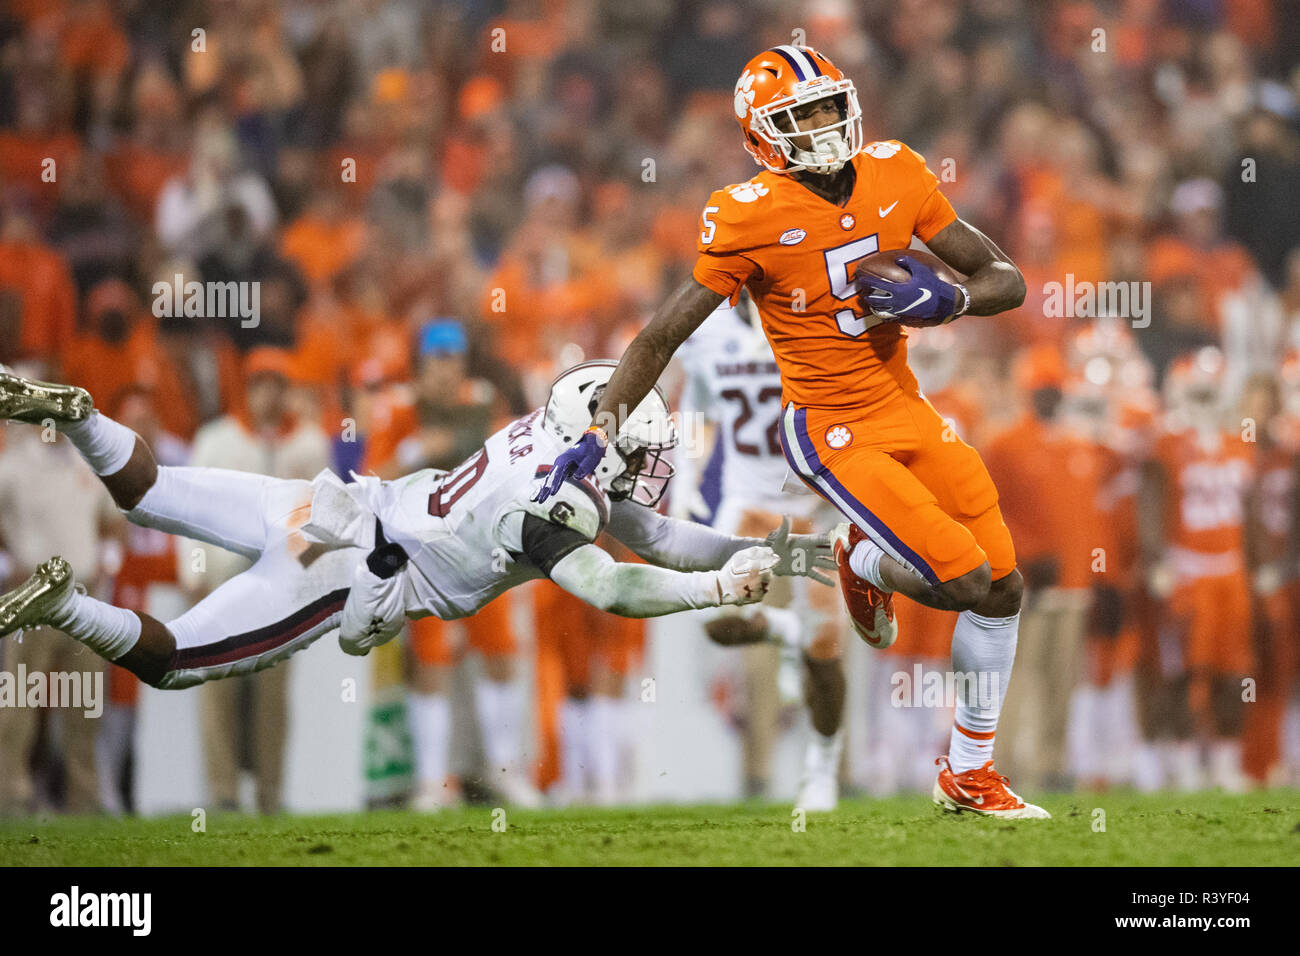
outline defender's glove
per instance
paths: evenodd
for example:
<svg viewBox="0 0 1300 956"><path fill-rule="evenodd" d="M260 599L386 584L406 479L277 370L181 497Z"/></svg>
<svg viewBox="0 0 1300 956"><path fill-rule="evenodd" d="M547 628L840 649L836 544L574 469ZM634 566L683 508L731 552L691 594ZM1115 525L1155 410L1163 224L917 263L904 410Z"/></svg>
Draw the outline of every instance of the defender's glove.
<svg viewBox="0 0 1300 956"><path fill-rule="evenodd" d="M770 548L757 546L744 549L732 555L723 568L716 572L719 595L718 606L750 604L760 602L768 592L772 573L779 561L778 555Z"/></svg>
<svg viewBox="0 0 1300 956"><path fill-rule="evenodd" d="M557 492L568 478L581 479L593 473L603 459L608 443L608 436L603 428L592 426L586 430L575 444L560 454L556 459L551 470L532 499L541 503Z"/></svg>
<svg viewBox="0 0 1300 956"><path fill-rule="evenodd" d="M402 545L386 540L382 525L376 520L375 547L355 569L352 584L340 618L339 645L344 652L354 656L364 656L372 648L386 643L398 634L406 619L401 580L398 574L408 563L409 555Z"/></svg>
<svg viewBox="0 0 1300 956"><path fill-rule="evenodd" d="M910 273L910 279L898 283L875 276L858 281L859 295L875 315L906 326L921 327L945 324L965 312L969 305L969 294L963 287L946 282L927 266L910 256L904 255L896 259L895 263Z"/></svg>
<svg viewBox="0 0 1300 956"><path fill-rule="evenodd" d="M779 561L773 570L774 574L784 576L803 575L828 586L833 586L832 580L817 569L835 570L836 564L832 551L831 533L811 534L790 534L791 520L789 516L783 516L780 526L766 537L765 544L777 554Z"/></svg>

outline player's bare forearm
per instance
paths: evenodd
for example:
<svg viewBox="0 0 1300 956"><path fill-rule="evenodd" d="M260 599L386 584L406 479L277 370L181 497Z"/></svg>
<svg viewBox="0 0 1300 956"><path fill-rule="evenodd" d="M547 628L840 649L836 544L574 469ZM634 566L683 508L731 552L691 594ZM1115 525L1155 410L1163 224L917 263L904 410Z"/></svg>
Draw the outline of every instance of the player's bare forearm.
<svg viewBox="0 0 1300 956"><path fill-rule="evenodd" d="M700 284L692 277L688 277L660 307L647 325L628 346L607 385L593 421L613 435L627 413L634 409L654 386L676 351L686 339L717 307L724 297Z"/></svg>
<svg viewBox="0 0 1300 956"><path fill-rule="evenodd" d="M1025 299L1026 287L1022 274L1008 256L987 236L970 224L959 218L935 235L927 244L933 253L954 269L968 277L963 283L972 298L966 314L979 315L993 315L1020 306Z"/></svg>

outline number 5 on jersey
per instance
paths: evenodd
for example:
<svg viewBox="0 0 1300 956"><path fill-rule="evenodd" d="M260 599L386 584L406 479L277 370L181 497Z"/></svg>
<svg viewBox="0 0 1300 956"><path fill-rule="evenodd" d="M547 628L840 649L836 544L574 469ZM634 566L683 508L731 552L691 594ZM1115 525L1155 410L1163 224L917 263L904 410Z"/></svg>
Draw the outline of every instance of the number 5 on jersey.
<svg viewBox="0 0 1300 956"><path fill-rule="evenodd" d="M879 251L878 235L871 235L825 251L825 261L832 295L839 301L851 301L856 299L858 294L850 268L856 261ZM850 307L835 312L836 322L841 332L854 339L882 321L879 317L871 314L860 314Z"/></svg>

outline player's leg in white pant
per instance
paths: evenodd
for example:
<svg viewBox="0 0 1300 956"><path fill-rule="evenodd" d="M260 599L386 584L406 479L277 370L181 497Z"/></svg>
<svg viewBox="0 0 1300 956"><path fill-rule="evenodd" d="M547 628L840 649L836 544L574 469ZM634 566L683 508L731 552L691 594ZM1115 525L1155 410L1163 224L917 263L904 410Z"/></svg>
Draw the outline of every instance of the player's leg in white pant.
<svg viewBox="0 0 1300 956"><path fill-rule="evenodd" d="M256 519L266 527L265 548L250 569L227 581L184 614L164 625L151 616L118 608L75 591L67 563L46 562L26 585L0 598L0 629L49 623L158 688L175 689L272 666L337 626L356 564L361 558L360 548L328 550L309 544L296 530L309 514L310 484L304 481L274 481L260 497L265 510Z"/></svg>

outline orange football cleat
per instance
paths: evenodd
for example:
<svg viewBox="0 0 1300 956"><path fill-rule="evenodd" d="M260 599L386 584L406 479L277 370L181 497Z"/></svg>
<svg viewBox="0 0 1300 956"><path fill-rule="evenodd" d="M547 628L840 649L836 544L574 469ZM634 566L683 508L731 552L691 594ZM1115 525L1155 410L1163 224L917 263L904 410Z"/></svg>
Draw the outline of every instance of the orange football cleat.
<svg viewBox="0 0 1300 956"><path fill-rule="evenodd" d="M891 593L883 591L856 574L849 565L849 557L853 550L867 536L856 525L845 523L837 527L834 539L834 553L843 597L855 630L862 639L873 648L882 649L891 646L897 639L898 631Z"/></svg>
<svg viewBox="0 0 1300 956"><path fill-rule="evenodd" d="M1007 778L997 773L991 759L979 768L954 775L946 756L941 756L935 761L941 768L933 788L932 795L934 803L946 810L956 812L964 811L1010 819L1033 819L1050 818L1050 813L1040 807L1026 802L1009 788Z"/></svg>

